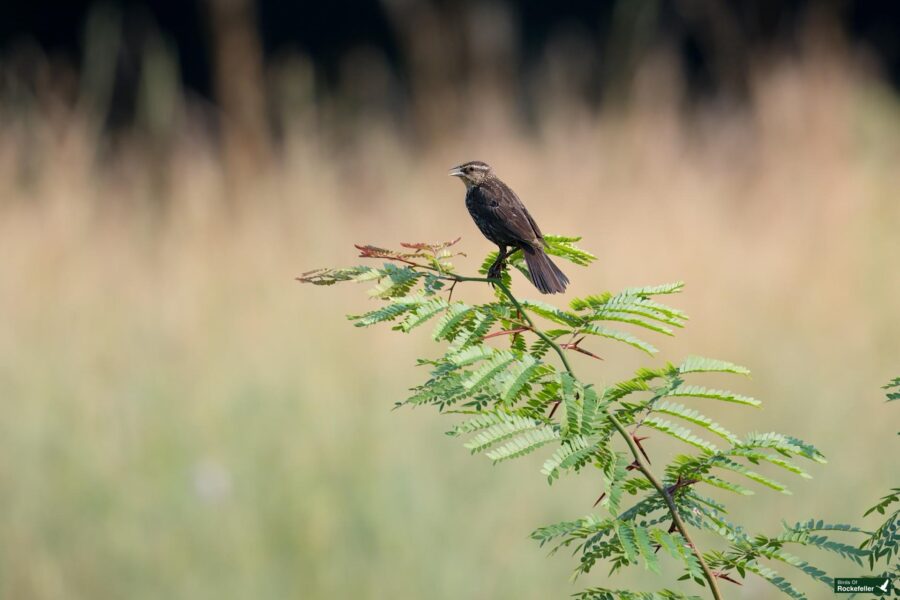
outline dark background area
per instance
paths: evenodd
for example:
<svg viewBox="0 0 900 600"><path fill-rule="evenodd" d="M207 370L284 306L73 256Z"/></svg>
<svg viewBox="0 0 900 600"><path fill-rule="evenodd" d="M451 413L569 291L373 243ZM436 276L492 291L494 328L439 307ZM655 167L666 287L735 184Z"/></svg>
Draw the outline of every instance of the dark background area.
<svg viewBox="0 0 900 600"><path fill-rule="evenodd" d="M875 56L894 86L900 84L900 39L896 29L900 19L900 3L881 1L856 2L838 1L826 2L766 0L736 3L695 0L642 3L653 6L656 13L648 37L655 43L662 39L677 48L692 91L703 97L719 92L726 84L716 72L716 63L725 59L730 68L741 68L752 54L762 51L792 52L801 27L811 18L831 18L849 39L862 45ZM325 82L333 82L342 55L358 45L379 47L402 74L405 65L386 5L397 5L404 11L417 4L414 0L378 3L369 1L297 2L261 0L255 4L260 38L267 58L292 50L307 54L319 68L318 76ZM120 9L124 21L125 43L136 43L148 28L158 28L176 44L184 85L207 97L212 97L212 82L208 12L210 2L163 0L151 1L121 0L102 4ZM84 23L95 2L56 0L9 2L0 4L0 45L5 51L32 42L49 52L77 62L82 54ZM576 26L600 37L608 37L616 24L617 2L567 1L551 3L535 0L510 4L519 29L519 42L525 61L536 56L557 28ZM445 19L461 18L470 3L462 2L430 2Z"/></svg>

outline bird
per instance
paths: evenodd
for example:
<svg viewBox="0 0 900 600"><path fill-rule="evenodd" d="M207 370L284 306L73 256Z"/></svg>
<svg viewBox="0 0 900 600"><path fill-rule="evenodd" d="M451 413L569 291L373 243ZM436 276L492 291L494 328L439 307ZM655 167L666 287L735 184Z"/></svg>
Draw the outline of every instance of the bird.
<svg viewBox="0 0 900 600"><path fill-rule="evenodd" d="M512 189L496 176L490 166L482 161L475 160L461 164L449 170L449 176L460 177L466 188L465 204L474 222L485 237L499 247L499 255L488 272L488 277L494 279L499 278L508 257L518 249L523 252L531 282L543 294L563 293L569 281L565 274L554 264L544 250L547 244L539 227L524 205Z"/></svg>

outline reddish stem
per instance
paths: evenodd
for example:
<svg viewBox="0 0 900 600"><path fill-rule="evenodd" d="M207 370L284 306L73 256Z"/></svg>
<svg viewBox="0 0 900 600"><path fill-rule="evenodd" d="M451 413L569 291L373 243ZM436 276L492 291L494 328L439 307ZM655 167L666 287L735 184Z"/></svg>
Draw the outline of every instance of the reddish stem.
<svg viewBox="0 0 900 600"><path fill-rule="evenodd" d="M512 335L525 332L530 330L530 328L522 327L514 329L498 331L490 334L485 335L483 339L487 339L504 335Z"/></svg>

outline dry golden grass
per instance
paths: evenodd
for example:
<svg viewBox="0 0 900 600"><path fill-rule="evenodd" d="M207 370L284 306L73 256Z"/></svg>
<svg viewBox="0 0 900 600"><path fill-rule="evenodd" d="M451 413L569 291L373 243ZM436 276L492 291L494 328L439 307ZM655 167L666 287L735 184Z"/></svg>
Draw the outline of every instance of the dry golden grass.
<svg viewBox="0 0 900 600"><path fill-rule="evenodd" d="M688 291L675 302L694 317L685 332L661 343L661 361L693 353L725 358L752 367L755 379L730 384L765 401L765 410L710 409L736 430L783 430L817 443L832 460L809 481L792 481L792 498L766 493L735 501L735 517L768 529L810 516L853 522L896 478L897 407L885 406L877 387L900 373L900 201L900 107L895 97L837 61L785 64L758 80L750 109L684 118L671 108L675 102L650 84L626 112L550 112L528 136L498 117L489 136L477 127L413 151L384 126L355 131L352 142L336 150L325 135L300 125L287 141L282 163L234 191L206 143L185 133L161 171L147 166L139 148L100 161L88 128L72 114L9 127L0 137L0 429L5 444L0 460L0 594L5 598L550 598L604 580L601 573L568 585L569 558L549 558L525 537L535 526L588 513L600 483L570 479L548 488L538 472L539 458L492 469L441 434L448 423L428 411L388 411L423 374L411 366L416 356L434 352L425 337L351 328L341 315L368 308L361 288L300 288L291 278L310 267L354 263L351 243L463 238L463 268L473 271L488 248L462 208L462 187L444 175L448 166L473 157L489 161L525 200L546 231L585 236L583 246L602 257L590 271L570 266L571 296L684 278ZM622 349L596 344L606 362L579 360L576 367L596 382L611 381L648 360ZM770 597L761 583L730 592L737 598ZM229 195L239 207L227 214L220 209Z"/></svg>

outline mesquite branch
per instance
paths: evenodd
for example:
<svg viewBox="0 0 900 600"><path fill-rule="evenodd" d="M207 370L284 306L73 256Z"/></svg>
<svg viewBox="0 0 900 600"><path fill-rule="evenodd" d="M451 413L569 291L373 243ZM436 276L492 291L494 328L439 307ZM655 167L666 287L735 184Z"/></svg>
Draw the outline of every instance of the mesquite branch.
<svg viewBox="0 0 900 600"><path fill-rule="evenodd" d="M574 377L570 351L601 358L579 346L587 335L595 334L619 340L652 354L656 349L630 333L597 325L596 321L619 321L670 335L673 327L682 327L687 316L652 297L680 292L682 282L625 289L619 292L572 299L571 311L517 300L503 277L492 269L486 276L472 277L457 274L448 259L455 241L437 244L403 244L401 252L359 244L360 256L404 263L376 268L364 266L309 271L297 278L302 282L325 286L344 281L379 281L369 293L388 302L384 307L349 317L360 327L402 319L394 328L407 332L431 319L437 319L432 338L453 341L442 359L422 362L435 365L427 382L416 387L406 403L446 406L470 397L475 401L459 412L476 415L451 430L451 436L476 432L470 444L496 462L522 456L556 440L560 445L542 469L551 481L566 471L577 471L593 459L610 480L597 502L610 495L610 519L582 519L538 528L530 536L542 544L562 538L557 548L581 540L582 564L575 572L588 572L598 558L612 557L613 570L643 559L647 568L657 570L656 552L663 547L687 566L688 576L709 587L714 600L720 600L719 579L738 584L748 571L761 576L791 598L803 595L780 575L756 562L763 557L786 561L821 582L820 570L773 553L772 543L789 534L791 542L828 549L822 536L805 536L812 531L866 532L851 525L811 520L787 526L779 537L746 534L741 527L716 518L718 507L704 508L690 502L704 500L684 492L698 483L718 483L705 475L711 469L720 467L782 492L785 486L734 461L741 457L756 465L762 460L805 477L803 470L787 460L796 457L824 464L824 455L811 444L779 432L752 433L740 438L693 410L676 403L657 403L658 398L684 396L709 398L757 407L759 400L727 391L686 384L681 375L699 373L731 373L749 376L748 368L725 361L691 355L677 366L639 370L634 378L614 384L601 396ZM706 451L679 459L665 468L666 478L655 476L639 430L646 425ZM468 282L490 284L499 301L472 305L451 301L456 286ZM700 529L706 521L731 550L708 553L705 558L686 527L685 520ZM587 264L597 258L571 244L579 239L547 235L548 250L577 264ZM685 419L730 442L724 450L674 423L650 415L656 411ZM647 490L641 501L629 510L631 516L616 516L622 491ZM844 543L841 554L858 565L876 555L864 544L858 548ZM626 467L609 445L618 433L633 458ZM483 340L511 336L510 351L485 346ZM634 404L624 400L631 393L653 391L654 397ZM563 423L553 419L558 407L574 393L574 403L568 404ZM563 365L554 368L540 361L551 348ZM647 521L634 518L642 508L666 513ZM565 327L543 330L534 322L538 315ZM524 336L529 333L539 338L526 353ZM629 594L598 588L581 594L586 598L595 591L617 595ZM487 400L495 396L508 404L498 410ZM750 492L736 484L732 491ZM528 405L517 406L524 395ZM604 540L612 532L619 539Z"/></svg>
<svg viewBox="0 0 900 600"><path fill-rule="evenodd" d="M674 525L690 546L693 552L697 558L713 596L717 600L722 598L715 575L708 566L702 554L697 547L679 514L672 496L663 484L652 472L638 445L630 434L618 420L614 414L607 409L605 414L628 446L637 467L664 500L671 515ZM473 278L457 276L460 281L482 281L495 284L521 313L523 318L529 325L532 331L552 347L569 373L575 378L575 374L562 347L534 325L534 321L523 311L521 306L508 287L502 281L483 278Z"/></svg>
<svg viewBox="0 0 900 600"><path fill-rule="evenodd" d="M639 470L663 499L671 516L673 525L686 541L697 559L715 600L721 600L722 596L717 583L717 574L710 569L688 530L678 511L672 495L678 488L667 488L653 473L645 454L639 444L610 410L606 408L606 416L624 441L633 457L633 466ZM565 369L574 379L575 373L565 353L566 348L594 356L594 355L577 347L578 342L560 344L536 326L521 304L504 282L497 278L464 276L449 272L432 265L419 263L410 259L364 251L362 256L397 260L413 267L431 270L441 279L452 282L451 293L457 283L468 282L488 283L498 288L514 306L523 322L522 327L512 330L499 332L490 336L530 331L545 342L556 353ZM559 403L557 401L550 414L551 419Z"/></svg>

